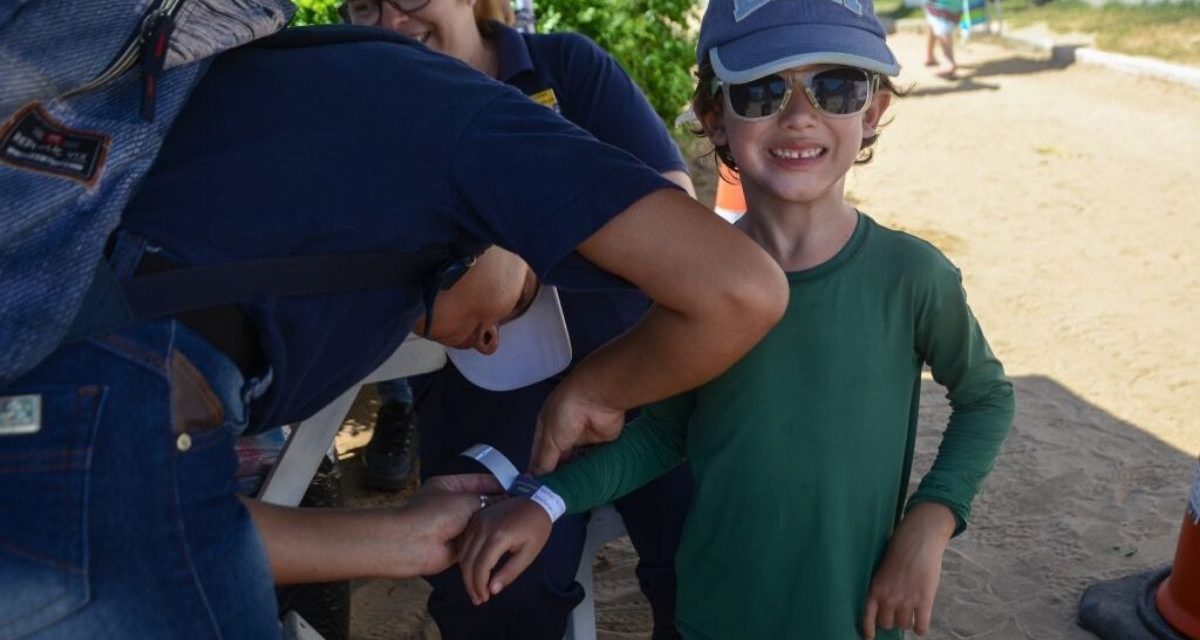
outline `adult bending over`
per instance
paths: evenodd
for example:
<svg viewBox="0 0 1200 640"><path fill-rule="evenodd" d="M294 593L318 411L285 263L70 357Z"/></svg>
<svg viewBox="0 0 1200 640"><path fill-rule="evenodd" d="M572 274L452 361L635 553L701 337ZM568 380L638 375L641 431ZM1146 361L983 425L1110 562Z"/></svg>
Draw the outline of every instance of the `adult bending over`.
<svg viewBox="0 0 1200 640"><path fill-rule="evenodd" d="M642 93L614 59L585 37L575 34L522 34L511 28L501 0L351 0L341 7L343 16L357 24L376 25L407 35L513 87L606 143L625 150L692 194L686 164L664 125ZM477 464L458 455L472 444L484 442L494 446L521 468L527 468L539 409L563 376L502 392L484 382L481 387L452 364L436 374L414 379L417 401L415 414L401 400L414 398L405 379L379 385L382 402L371 441L365 450L366 476L375 485L402 486L410 466L413 423L419 424L421 477L480 470ZM468 598L456 568L432 577L429 610L446 640L488 637L526 640L561 639L569 614L585 595L574 579L586 537L587 515L577 514L557 521L549 542L532 567L500 597L478 608ZM691 478L685 464L616 503L639 556L638 579L652 609L656 638L676 638L674 623L675 584L674 557L691 497ZM604 291L559 291L575 363L634 325L650 305L644 293L623 287Z"/></svg>
<svg viewBox="0 0 1200 640"><path fill-rule="evenodd" d="M459 478L399 509L370 512L294 510L242 501L235 496L233 436L310 416L381 363L414 328L446 344L462 345L486 333L500 345L499 324L513 315L533 289L533 277L566 287L605 271L641 287L656 304L633 329L580 363L547 400L539 421L547 441L536 464L551 468L570 447L617 436L626 410L710 380L749 349L778 319L788 298L781 273L764 253L643 164L600 143L516 92L398 36L346 27L288 31L216 56L173 126L152 168L125 209L107 257L119 281L126 283L187 267L320 256L401 255L423 250L464 258L493 243L517 255L497 251L430 306L429 299L466 262L454 259L385 284L334 266L308 275L346 285L345 290L304 295L264 294L251 301L151 321L63 346L0 391L5 398L37 398L41 408L37 429L0 437L7 500L0 501L0 576L18 597L0 604L0 635L38 637L278 637L272 583L434 573L456 561L450 541L478 506L476 480ZM0 175L6 186L37 178L5 164ZM478 277L504 280L489 297L472 294ZM137 111L137 104L113 103L111 109ZM46 32L46 43L65 42Z"/></svg>

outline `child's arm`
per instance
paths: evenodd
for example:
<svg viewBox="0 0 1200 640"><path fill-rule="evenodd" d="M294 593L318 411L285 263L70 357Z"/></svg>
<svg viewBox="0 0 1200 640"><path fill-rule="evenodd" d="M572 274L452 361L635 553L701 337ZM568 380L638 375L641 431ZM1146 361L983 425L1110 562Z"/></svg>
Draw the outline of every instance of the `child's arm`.
<svg viewBox="0 0 1200 640"><path fill-rule="evenodd" d="M932 502L915 505L898 526L890 541L882 563L876 571L870 586L862 623L863 634L867 640L874 639L876 628L912 629L920 636L928 631L934 602L940 579L941 566L945 549L956 527L955 517L946 506Z"/></svg>
<svg viewBox="0 0 1200 640"><path fill-rule="evenodd" d="M1013 390L1000 362L993 354L967 303L959 272L947 262L944 268L933 275L919 311L916 348L930 366L934 380L947 388L951 414L934 462L909 501L908 510L923 502L938 502L948 507L956 519L954 536L965 530L973 500L993 465L1011 425L1014 412Z"/></svg>
<svg viewBox="0 0 1200 640"><path fill-rule="evenodd" d="M626 427L618 440L595 449L587 455L539 479L565 502L567 514L580 513L612 501L642 486L678 465L683 460L687 420L691 410L693 394L689 392L652 405ZM474 604L481 605L513 581L536 557L546 543L552 523L547 511L527 498L513 498L479 512L467 528L462 541L460 564L467 593ZM492 572L505 554L510 554L503 566Z"/></svg>
<svg viewBox="0 0 1200 640"><path fill-rule="evenodd" d="M1011 424L1014 408L1012 387L968 306L959 271L943 259L929 275L919 303L915 347L930 366L934 379L947 388L952 412L934 463L907 504L907 512L893 535L883 559L872 580L863 618L863 633L872 639L875 628L915 629L919 635L927 631L940 574L942 558L949 538L966 529L972 501L992 467Z"/></svg>

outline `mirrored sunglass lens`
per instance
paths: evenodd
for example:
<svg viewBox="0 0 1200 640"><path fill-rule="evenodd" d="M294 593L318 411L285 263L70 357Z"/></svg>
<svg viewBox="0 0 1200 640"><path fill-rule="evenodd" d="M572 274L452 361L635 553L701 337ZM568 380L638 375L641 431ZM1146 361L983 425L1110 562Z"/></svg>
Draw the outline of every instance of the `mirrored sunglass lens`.
<svg viewBox="0 0 1200 640"><path fill-rule="evenodd" d="M817 105L825 112L836 115L854 114L865 108L870 94L870 81L868 75L862 71L847 69L833 69L818 73L812 79L810 87Z"/></svg>
<svg viewBox="0 0 1200 640"><path fill-rule="evenodd" d="M779 110L787 93L788 84L781 76L773 75L743 84L734 84L728 86L730 105L738 115L749 118L765 117L773 114Z"/></svg>

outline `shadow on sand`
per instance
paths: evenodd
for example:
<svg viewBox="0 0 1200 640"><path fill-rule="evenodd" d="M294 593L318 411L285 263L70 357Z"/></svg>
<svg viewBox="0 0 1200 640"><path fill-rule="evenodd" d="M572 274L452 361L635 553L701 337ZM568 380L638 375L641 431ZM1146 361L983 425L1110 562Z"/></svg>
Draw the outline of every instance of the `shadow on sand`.
<svg viewBox="0 0 1200 640"><path fill-rule="evenodd" d="M1079 45L1061 45L1055 47L1049 57L1043 55L1039 58L1020 54L998 60L991 60L978 64L967 63L960 65L956 78L949 80L944 80L937 86L921 85L914 88L909 95L914 96L933 96L951 93L978 91L996 91L1000 89L999 85L981 80L992 77L1024 75L1038 73L1063 71L1074 62L1074 51Z"/></svg>
<svg viewBox="0 0 1200 640"><path fill-rule="evenodd" d="M931 638L1030 638L1093 639L1075 623L1080 594L1088 585L1170 564L1197 464L1195 458L1136 426L1110 414L1051 379L1040 376L1014 377L1018 405L1012 432L976 503L969 531L951 543L945 562ZM927 381L923 393L914 480L930 466L949 412L942 387Z"/></svg>

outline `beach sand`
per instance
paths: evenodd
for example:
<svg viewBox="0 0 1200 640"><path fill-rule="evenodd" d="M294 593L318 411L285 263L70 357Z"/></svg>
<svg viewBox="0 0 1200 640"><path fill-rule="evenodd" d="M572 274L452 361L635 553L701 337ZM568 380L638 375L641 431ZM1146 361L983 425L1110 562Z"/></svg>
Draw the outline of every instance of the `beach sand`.
<svg viewBox="0 0 1200 640"><path fill-rule="evenodd" d="M976 504L969 530L950 544L929 638L1052 639L1091 638L1074 624L1078 599L1086 585L1170 563L1200 453L1200 342L1192 328L1200 309L1200 216L1193 209L1200 186L1200 92L1091 67L1059 65L978 40L960 48L961 80L943 81L922 66L923 37L901 33L891 41L905 68L900 84L913 84L911 96L896 101L873 163L853 171L846 185L855 203L882 223L910 231L938 245L962 270L971 305L1017 388L1017 414L1011 435ZM352 634L353 638L439 638L423 607L428 588L419 580L356 583ZM649 638L650 618L632 575L636 557L626 540L605 547L598 558L596 588L600 639ZM930 381L923 392L915 482L930 463L948 414L943 390ZM373 399L365 395L338 442L352 491ZM386 504L396 497L355 491L354 504Z"/></svg>

